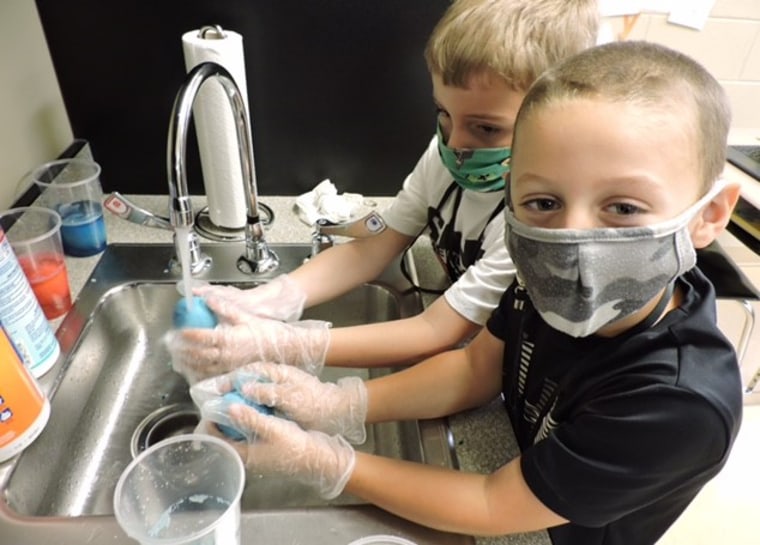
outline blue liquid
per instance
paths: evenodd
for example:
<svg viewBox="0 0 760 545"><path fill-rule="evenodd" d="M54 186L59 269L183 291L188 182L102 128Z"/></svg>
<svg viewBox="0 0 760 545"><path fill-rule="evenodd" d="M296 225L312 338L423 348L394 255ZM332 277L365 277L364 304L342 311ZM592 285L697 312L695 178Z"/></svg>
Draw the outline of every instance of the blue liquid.
<svg viewBox="0 0 760 545"><path fill-rule="evenodd" d="M203 530L217 521L226 511L230 507L230 502L220 497L197 493L181 499L167 508L161 515L158 520L148 532L150 538L167 539L174 539L184 537Z"/></svg>
<svg viewBox="0 0 760 545"><path fill-rule="evenodd" d="M81 257L89 256L102 252L106 247L106 232L101 203L93 201L77 201L77 202L61 204L56 208L62 219L61 234L65 253L70 256Z"/></svg>

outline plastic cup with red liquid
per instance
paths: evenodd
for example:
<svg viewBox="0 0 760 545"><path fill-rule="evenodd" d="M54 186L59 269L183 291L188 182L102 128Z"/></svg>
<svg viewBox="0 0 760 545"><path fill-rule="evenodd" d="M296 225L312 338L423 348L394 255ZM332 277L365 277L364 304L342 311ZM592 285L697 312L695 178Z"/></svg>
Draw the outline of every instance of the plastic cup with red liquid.
<svg viewBox="0 0 760 545"><path fill-rule="evenodd" d="M4 232L31 287L47 319L52 320L65 314L72 306L71 296L61 237L61 217L55 211L42 207L30 206L10 209L0 213L0 227Z"/></svg>

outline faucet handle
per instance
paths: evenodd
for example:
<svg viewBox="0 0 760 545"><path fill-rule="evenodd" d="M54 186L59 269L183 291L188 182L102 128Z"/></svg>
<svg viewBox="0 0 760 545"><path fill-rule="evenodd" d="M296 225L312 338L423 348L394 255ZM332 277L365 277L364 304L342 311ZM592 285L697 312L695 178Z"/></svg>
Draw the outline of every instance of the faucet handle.
<svg viewBox="0 0 760 545"><path fill-rule="evenodd" d="M315 223L315 229L319 234L344 236L354 238L364 238L376 235L385 230L387 226L381 215L375 211L371 211L366 215L353 221L338 223L322 218L318 219Z"/></svg>
<svg viewBox="0 0 760 545"><path fill-rule="evenodd" d="M334 245L333 235L355 238L366 238L380 233L386 229L387 225L379 213L372 211L366 215L353 221L340 223L333 222L324 218L318 219L315 223L311 243L311 257L316 256L320 252Z"/></svg>
<svg viewBox="0 0 760 545"><path fill-rule="evenodd" d="M173 228L168 218L157 215L138 206L126 198L118 192L111 192L104 201L104 207L111 212L121 218L140 225L165 229L171 231Z"/></svg>
<svg viewBox="0 0 760 545"><path fill-rule="evenodd" d="M168 218L159 216L136 205L118 192L113 192L108 195L103 204L106 209L121 218L139 225L174 231L174 244L177 248L177 233ZM197 235L188 228L187 234L180 243L188 245L189 250L191 274L196 275L211 266L211 259L202 252ZM178 274L181 269L180 260L175 256L170 260L169 269Z"/></svg>

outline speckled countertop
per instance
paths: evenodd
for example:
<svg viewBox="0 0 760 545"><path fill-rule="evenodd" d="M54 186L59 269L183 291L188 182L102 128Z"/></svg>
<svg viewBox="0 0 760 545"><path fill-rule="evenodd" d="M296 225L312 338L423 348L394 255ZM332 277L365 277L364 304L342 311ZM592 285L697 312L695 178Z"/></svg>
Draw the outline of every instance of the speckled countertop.
<svg viewBox="0 0 760 545"><path fill-rule="evenodd" d="M456 445L456 452L462 471L491 472L519 453L507 416L497 400L487 406L450 417L450 422ZM298 219L292 209L294 198L262 196L260 200L274 210L275 220L266 230L266 239L271 242L305 242L310 240L311 229ZM106 212L106 229L109 243L124 242L170 243L172 239L169 231L138 226ZM412 250L421 285L438 287L443 280L443 274L431 250L427 240L419 240ZM66 257L72 296L76 297L100 258L99 255L86 258ZM475 541L479 545L547 545L551 543L545 531L495 538L479 538ZM127 195L135 204L162 215L167 215L167 196ZM384 197L365 200L381 208L389 202L390 198ZM194 210L200 210L205 204L205 197L193 198ZM432 296L424 296L426 304L432 301ZM201 238L201 245L214 243ZM52 323L56 329L62 319Z"/></svg>

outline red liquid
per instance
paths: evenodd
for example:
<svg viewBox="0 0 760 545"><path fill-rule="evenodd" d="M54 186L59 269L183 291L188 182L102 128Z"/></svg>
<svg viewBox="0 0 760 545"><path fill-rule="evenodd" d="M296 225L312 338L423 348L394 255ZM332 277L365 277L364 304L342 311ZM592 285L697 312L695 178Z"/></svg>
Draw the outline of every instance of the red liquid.
<svg viewBox="0 0 760 545"><path fill-rule="evenodd" d="M68 277L63 256L52 254L44 254L32 256L21 256L18 260L47 319L51 320L59 317L66 313L72 305Z"/></svg>

